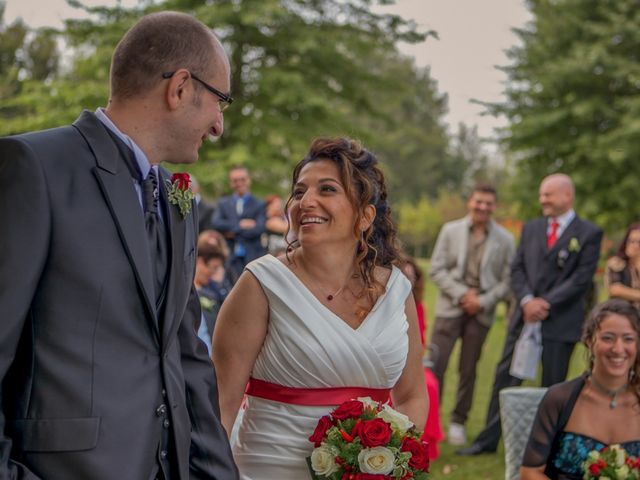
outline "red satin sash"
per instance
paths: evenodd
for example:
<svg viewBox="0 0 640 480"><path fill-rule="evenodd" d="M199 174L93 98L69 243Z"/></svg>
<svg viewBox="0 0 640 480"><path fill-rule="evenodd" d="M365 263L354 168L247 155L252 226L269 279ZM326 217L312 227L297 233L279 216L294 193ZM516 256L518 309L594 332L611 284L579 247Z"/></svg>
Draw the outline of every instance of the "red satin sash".
<svg viewBox="0 0 640 480"><path fill-rule="evenodd" d="M304 388L289 387L276 384L253 378L250 378L246 391L247 395L258 397L274 401L290 404L310 406L326 406L339 405L345 401L354 399L358 397L371 397L374 401L385 402L389 400L390 389L359 387Z"/></svg>

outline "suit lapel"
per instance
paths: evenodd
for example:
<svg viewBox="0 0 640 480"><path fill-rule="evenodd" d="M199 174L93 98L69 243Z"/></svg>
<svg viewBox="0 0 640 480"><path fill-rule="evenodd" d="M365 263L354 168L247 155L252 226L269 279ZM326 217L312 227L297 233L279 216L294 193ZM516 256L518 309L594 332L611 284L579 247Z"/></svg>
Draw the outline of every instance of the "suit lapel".
<svg viewBox="0 0 640 480"><path fill-rule="evenodd" d="M460 238L460 242L458 242L457 263L459 278L464 278L468 249L470 231L469 233L470 226L469 222L465 221L462 224L462 229Z"/></svg>
<svg viewBox="0 0 640 480"><path fill-rule="evenodd" d="M165 303L163 311L162 325L163 351L169 346L168 340L175 337L174 332L179 326L181 318L176 313L180 292L184 289L185 283L183 272L185 266L183 266L186 228L178 207L169 203L167 192L167 184L170 175L163 169L159 169L160 175L160 190L163 202L166 207L165 217L168 234L168 240L170 255L169 263L170 267L167 273Z"/></svg>
<svg viewBox="0 0 640 480"><path fill-rule="evenodd" d="M153 280L142 209L131 207L139 204L132 177L116 145L107 132L102 124L92 113L85 110L74 124L86 140L95 155L97 165L93 170L110 210L129 259L134 271L135 277L140 287L149 316L154 334L158 339L158 333L153 297Z"/></svg>
<svg viewBox="0 0 640 480"><path fill-rule="evenodd" d="M576 215L567 226L555 243L553 247L549 249L549 253L558 251L562 248L567 246L569 241L568 239L575 235L579 222L577 215Z"/></svg>

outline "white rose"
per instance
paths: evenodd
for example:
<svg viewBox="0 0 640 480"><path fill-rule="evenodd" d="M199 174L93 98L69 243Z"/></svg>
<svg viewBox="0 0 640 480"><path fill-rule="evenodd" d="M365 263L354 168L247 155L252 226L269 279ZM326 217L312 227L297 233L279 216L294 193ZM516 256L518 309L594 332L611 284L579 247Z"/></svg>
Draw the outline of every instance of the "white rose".
<svg viewBox="0 0 640 480"><path fill-rule="evenodd" d="M621 467L625 464L626 454L626 453L620 446L616 444L617 445L613 445L609 448L615 452L615 466L617 467Z"/></svg>
<svg viewBox="0 0 640 480"><path fill-rule="evenodd" d="M361 402L362 402L365 407L373 408L377 408L378 404L378 402L374 401L372 398L367 396L368 397L358 397L357 400Z"/></svg>
<svg viewBox="0 0 640 480"><path fill-rule="evenodd" d="M319 447L314 449L311 454L311 464L312 468L317 475L328 476L337 471L339 467L335 462L335 454L332 448L322 445Z"/></svg>
<svg viewBox="0 0 640 480"><path fill-rule="evenodd" d="M617 478L625 479L628 478L629 472L630 474L629 467L626 465L622 465L624 466L615 469L615 471Z"/></svg>
<svg viewBox="0 0 640 480"><path fill-rule="evenodd" d="M593 450L588 454L588 458L592 460L597 460L600 458L600 454L598 451L594 450Z"/></svg>
<svg viewBox="0 0 640 480"><path fill-rule="evenodd" d="M375 447L371 448L364 448L358 455L358 459L360 470L364 473L385 475L391 472L394 466L394 455L392 451L385 447Z"/></svg>
<svg viewBox="0 0 640 480"><path fill-rule="evenodd" d="M414 425L407 416L395 410L388 405L384 405L383 410L378 413L377 416L393 426L396 429L403 433L405 432Z"/></svg>

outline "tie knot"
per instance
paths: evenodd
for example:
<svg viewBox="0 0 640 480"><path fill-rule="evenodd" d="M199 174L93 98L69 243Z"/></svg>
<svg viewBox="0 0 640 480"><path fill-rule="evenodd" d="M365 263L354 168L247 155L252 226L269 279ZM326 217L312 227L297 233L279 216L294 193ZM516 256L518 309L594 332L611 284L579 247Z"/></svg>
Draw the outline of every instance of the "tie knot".
<svg viewBox="0 0 640 480"><path fill-rule="evenodd" d="M559 223L554 218L551 223L551 230L553 231L557 231L558 227L559 227Z"/></svg>
<svg viewBox="0 0 640 480"><path fill-rule="evenodd" d="M142 183L142 187L144 203L146 212L157 214L158 198L159 193L158 190L158 184L157 177L155 172L152 168L149 173Z"/></svg>

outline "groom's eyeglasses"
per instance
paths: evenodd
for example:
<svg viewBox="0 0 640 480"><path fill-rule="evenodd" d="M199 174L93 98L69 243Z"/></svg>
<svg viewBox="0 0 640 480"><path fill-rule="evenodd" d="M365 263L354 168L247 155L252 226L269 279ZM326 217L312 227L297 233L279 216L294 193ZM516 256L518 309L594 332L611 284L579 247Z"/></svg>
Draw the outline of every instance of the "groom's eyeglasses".
<svg viewBox="0 0 640 480"><path fill-rule="evenodd" d="M215 95L219 98L219 107L221 112L225 111L232 102L233 104L233 98L217 89L199 78L195 75L189 71L190 76L195 80L205 87L208 91ZM172 77L175 73L175 71L171 72L166 72L162 74L162 79L168 79Z"/></svg>

